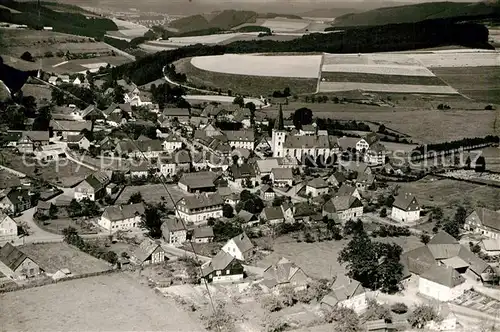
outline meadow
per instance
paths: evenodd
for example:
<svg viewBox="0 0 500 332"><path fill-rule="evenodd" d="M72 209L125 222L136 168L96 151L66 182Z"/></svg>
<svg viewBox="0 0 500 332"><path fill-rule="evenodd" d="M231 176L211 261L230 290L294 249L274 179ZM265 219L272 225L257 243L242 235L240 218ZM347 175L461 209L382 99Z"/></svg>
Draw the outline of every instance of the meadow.
<svg viewBox="0 0 500 332"><path fill-rule="evenodd" d="M344 91L359 90L375 92L394 93L414 93L437 94L457 94L458 92L451 87L442 85L423 85L401 84L368 83L350 82L325 82L321 81L319 87L319 92L331 92Z"/></svg>

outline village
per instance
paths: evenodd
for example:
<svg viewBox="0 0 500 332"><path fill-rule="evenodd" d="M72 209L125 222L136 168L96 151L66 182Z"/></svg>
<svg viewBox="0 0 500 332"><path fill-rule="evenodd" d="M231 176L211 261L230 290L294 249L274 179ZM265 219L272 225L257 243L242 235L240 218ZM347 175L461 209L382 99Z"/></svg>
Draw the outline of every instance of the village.
<svg viewBox="0 0 500 332"><path fill-rule="evenodd" d="M204 321L208 330L224 324L225 330L274 331L305 328L309 331L331 330L333 322L344 331L390 331L420 329L443 331L490 331L499 321L500 206L498 198L500 182L488 170L488 161L478 151L498 148L498 136L443 143L430 152L411 142L411 137L378 124L349 121L342 122L316 117L309 108L294 109L287 96L247 100L241 96L231 97L232 102L194 101L187 107L160 105L152 101L155 85L146 90L124 80L105 82L81 75L49 77L48 83L55 87L52 97L54 105L45 123L46 130L40 130L40 118L26 119L23 130L9 129L2 139L2 186L0 202L0 269L2 293L102 275L112 278L122 273L170 298ZM83 103L66 85L92 87L113 101L105 109ZM480 183L483 175L492 175L487 182ZM451 190L462 185L461 193Z"/></svg>

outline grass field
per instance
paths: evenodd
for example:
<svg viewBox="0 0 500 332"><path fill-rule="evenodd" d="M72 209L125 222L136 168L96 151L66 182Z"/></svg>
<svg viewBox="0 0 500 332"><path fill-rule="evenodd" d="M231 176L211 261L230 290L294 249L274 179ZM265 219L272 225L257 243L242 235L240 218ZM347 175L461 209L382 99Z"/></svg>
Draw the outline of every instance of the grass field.
<svg viewBox="0 0 500 332"><path fill-rule="evenodd" d="M0 169L0 189L2 189L20 185L20 181L19 177L9 172L2 169L1 171Z"/></svg>
<svg viewBox="0 0 500 332"><path fill-rule="evenodd" d="M500 103L500 66L496 66L494 67L479 67L457 68L433 68L432 71L440 78L463 94L476 100L493 103Z"/></svg>
<svg viewBox="0 0 500 332"><path fill-rule="evenodd" d="M321 78L332 82L351 82L368 83L391 84L425 85L446 86L446 83L437 77L433 76L421 76L399 75L391 75L368 73L342 72L330 72L323 71L321 74Z"/></svg>
<svg viewBox="0 0 500 332"><path fill-rule="evenodd" d="M19 248L36 262L48 273L54 273L61 269L65 268L69 269L72 274L77 275L105 271L111 269L110 265L106 262L98 259L83 252L65 243L59 243L32 244L24 245Z"/></svg>
<svg viewBox="0 0 500 332"><path fill-rule="evenodd" d="M173 209L174 205L173 204L182 198L186 194L178 188L177 185L167 184L169 192L172 196L174 203L169 197L169 195L165 189L162 184L151 184L153 185L135 186L127 186L120 195L117 200L115 204L123 204L127 203L130 197L135 193L140 192L144 201L148 203L157 203L164 202L168 208Z"/></svg>
<svg viewBox="0 0 500 332"><path fill-rule="evenodd" d="M457 94L458 92L451 87L444 85L422 85L400 84L369 83L350 82L321 82L319 86L319 92L329 92L346 91L359 90L372 92L389 93L404 93L411 94L409 93L428 94Z"/></svg>
<svg viewBox="0 0 500 332"><path fill-rule="evenodd" d="M2 330L9 331L187 331L204 331L200 323L186 312L180 309L173 301L155 293L152 289L138 284L135 280L123 274L107 275L64 282L0 295Z"/></svg>
<svg viewBox="0 0 500 332"><path fill-rule="evenodd" d="M317 79L305 78L268 77L244 75L236 75L213 72L202 70L195 67L190 63L190 57L176 62L175 65L178 72L185 73L188 79L188 83L198 87L220 88L224 91L231 90L234 94L239 93L247 95L257 96L262 95L266 96L277 90L282 90L286 87L290 87L293 94L310 93L316 92Z"/></svg>

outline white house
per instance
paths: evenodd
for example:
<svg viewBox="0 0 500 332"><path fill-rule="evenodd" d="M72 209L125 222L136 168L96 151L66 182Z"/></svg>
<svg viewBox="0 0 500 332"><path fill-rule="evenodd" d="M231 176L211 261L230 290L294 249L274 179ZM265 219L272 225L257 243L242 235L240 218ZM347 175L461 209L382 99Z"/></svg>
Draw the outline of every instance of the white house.
<svg viewBox="0 0 500 332"><path fill-rule="evenodd" d="M212 218L220 218L223 216L222 209L224 202L220 195L217 193L210 194L206 192L201 194L197 194L193 196L184 196L177 204L178 208L177 212L177 216L187 222L200 223Z"/></svg>
<svg viewBox="0 0 500 332"><path fill-rule="evenodd" d="M310 195L313 197L317 197L328 193L329 190L327 182L321 178L315 178L307 182L306 189L306 195Z"/></svg>
<svg viewBox="0 0 500 332"><path fill-rule="evenodd" d="M271 172L270 178L273 184L273 186L278 187L284 187L289 186L290 188L293 184L293 174L292 169L288 168L273 168Z"/></svg>
<svg viewBox="0 0 500 332"><path fill-rule="evenodd" d="M143 203L139 203L135 204L123 205L110 206L106 207L98 223L100 226L110 232L123 231L139 227L141 222L142 216L144 215L145 209Z"/></svg>
<svg viewBox="0 0 500 332"><path fill-rule="evenodd" d="M241 130L239 131L224 131L223 133L226 137L228 142L231 147L247 149L251 151L255 149L255 139L253 130Z"/></svg>
<svg viewBox="0 0 500 332"><path fill-rule="evenodd" d="M353 309L356 313L360 314L367 308L366 293L365 289L359 282L344 275L338 275L334 283L331 287L332 291L323 298L320 302L321 307L330 310L338 306L342 306Z"/></svg>
<svg viewBox="0 0 500 332"><path fill-rule="evenodd" d="M387 153L385 146L378 142L375 142L375 143L368 147L364 156L364 161L367 163L372 166L385 164L386 157Z"/></svg>
<svg viewBox="0 0 500 332"><path fill-rule="evenodd" d="M178 149L181 149L182 147L182 142L180 138L177 135L173 134L172 134L165 138L165 139L162 143L163 148L165 151L172 152Z"/></svg>
<svg viewBox="0 0 500 332"><path fill-rule="evenodd" d="M80 148L78 149L88 150L90 146L90 141L82 134L78 134L80 135L71 135L67 137L67 142L69 147L74 146Z"/></svg>
<svg viewBox="0 0 500 332"><path fill-rule="evenodd" d="M240 261L230 254L222 250L221 250L210 261L202 266L202 277L208 282L218 283L231 282L235 282L243 280L244 274L243 275L244 269Z"/></svg>
<svg viewBox="0 0 500 332"><path fill-rule="evenodd" d="M359 152L366 152L374 143L378 142L379 139L377 134L373 132L371 132L359 140L356 144L356 150Z"/></svg>
<svg viewBox="0 0 500 332"><path fill-rule="evenodd" d="M110 180L109 176L103 172L97 172L88 176L79 184L75 187L74 198L78 201L87 198L92 201L104 196L106 186Z"/></svg>
<svg viewBox="0 0 500 332"><path fill-rule="evenodd" d="M483 235L492 239L500 239L500 211L494 211L489 209L483 208L476 208L466 219L464 227L467 230Z"/></svg>
<svg viewBox="0 0 500 332"><path fill-rule="evenodd" d="M456 270L451 267L435 266L422 273L419 277L418 288L420 294L430 297L439 301L448 302L462 295L468 286L465 283L465 279Z"/></svg>
<svg viewBox="0 0 500 332"><path fill-rule="evenodd" d="M73 85L80 85L82 82L79 77L76 77L74 81L73 80Z"/></svg>
<svg viewBox="0 0 500 332"><path fill-rule="evenodd" d="M264 271L263 276L264 279L262 283L267 289L272 290L274 294L279 294L280 288L287 287L291 287L295 291L299 291L306 290L310 280L303 270L294 263L282 256L277 263L270 266Z"/></svg>
<svg viewBox="0 0 500 332"><path fill-rule="evenodd" d="M170 218L165 221L161 224L162 235L165 240L168 244L176 245L180 245L185 242L186 242L187 238L187 230L183 222L176 218Z"/></svg>
<svg viewBox="0 0 500 332"><path fill-rule="evenodd" d="M402 193L395 197L395 201L394 201L391 214L391 218L397 221L402 222L415 222L420 218L420 214L421 208L415 196L410 193Z"/></svg>
<svg viewBox="0 0 500 332"><path fill-rule="evenodd" d="M17 225L13 219L4 213L0 211L0 241L9 240L16 238L18 234L18 230Z"/></svg>
<svg viewBox="0 0 500 332"><path fill-rule="evenodd" d="M249 237L248 237L244 231L242 234L236 236L231 239L222 247L222 251L226 252L238 260L244 261L249 258L253 251L254 246Z"/></svg>

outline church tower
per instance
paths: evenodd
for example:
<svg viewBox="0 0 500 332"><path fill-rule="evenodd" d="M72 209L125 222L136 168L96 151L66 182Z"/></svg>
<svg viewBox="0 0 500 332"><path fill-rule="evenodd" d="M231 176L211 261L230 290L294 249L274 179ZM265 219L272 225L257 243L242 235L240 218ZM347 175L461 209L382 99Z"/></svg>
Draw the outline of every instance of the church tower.
<svg viewBox="0 0 500 332"><path fill-rule="evenodd" d="M283 148L286 136L286 132L284 128L284 122L283 118L282 105L280 104L279 114L274 127L272 131L272 145L273 157L284 157Z"/></svg>

